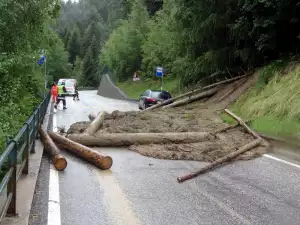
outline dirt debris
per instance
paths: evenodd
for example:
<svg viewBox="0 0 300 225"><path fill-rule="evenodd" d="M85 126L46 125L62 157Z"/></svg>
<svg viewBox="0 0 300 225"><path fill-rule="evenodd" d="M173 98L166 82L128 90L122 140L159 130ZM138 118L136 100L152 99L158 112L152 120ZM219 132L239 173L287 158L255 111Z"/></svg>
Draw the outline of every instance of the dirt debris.
<svg viewBox="0 0 300 225"><path fill-rule="evenodd" d="M218 93L208 99L186 105L180 107L163 109L160 108L139 113L135 111L121 113L117 111L105 117L103 126L95 135L101 135L101 133L154 133L177 132L213 132L229 125L222 123L219 115L221 110L237 99L243 93L256 82L258 74L254 75L240 80L236 82L223 86ZM145 156L163 159L188 160L206 161L211 162L232 152L254 140L252 136L244 131L242 127L238 127L216 135L216 140L189 144L174 144L160 145L156 144L148 145L131 145L129 149ZM257 147L237 157L238 160L248 160L258 157L267 151L266 147ZM77 122L70 127L67 134L78 133L82 133L91 122Z"/></svg>
<svg viewBox="0 0 300 225"><path fill-rule="evenodd" d="M131 114L113 119L108 119L104 121L103 128L98 131L95 135L101 135L101 133L153 133L176 132L213 132L229 125L223 123L216 112L209 109L202 104L191 104L186 107L176 108L161 110L146 111L139 114ZM252 141L253 137L245 132L242 127L238 127L216 135L215 141L207 141L198 143L186 144L175 144L161 145L157 144L147 145L133 145L128 148L142 155L162 159L185 160L191 160L211 162L227 154ZM248 160L258 157L266 152L266 148L262 147L258 147L239 156L236 160ZM77 122L70 127L67 134L76 133L82 133L91 122Z"/></svg>

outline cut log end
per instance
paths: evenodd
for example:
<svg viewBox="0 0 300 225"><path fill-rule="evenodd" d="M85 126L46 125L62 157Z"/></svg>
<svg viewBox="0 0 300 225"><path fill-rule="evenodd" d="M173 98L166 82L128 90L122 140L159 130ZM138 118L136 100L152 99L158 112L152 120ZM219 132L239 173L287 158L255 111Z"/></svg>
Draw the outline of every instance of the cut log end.
<svg viewBox="0 0 300 225"><path fill-rule="evenodd" d="M62 157L55 157L55 159L53 159L53 163L55 168L60 171L63 171L67 166L67 162L65 158L61 156Z"/></svg>
<svg viewBox="0 0 300 225"><path fill-rule="evenodd" d="M101 165L100 163L99 167L104 170L110 169L113 163L113 161L111 157L109 156L105 156L102 160Z"/></svg>

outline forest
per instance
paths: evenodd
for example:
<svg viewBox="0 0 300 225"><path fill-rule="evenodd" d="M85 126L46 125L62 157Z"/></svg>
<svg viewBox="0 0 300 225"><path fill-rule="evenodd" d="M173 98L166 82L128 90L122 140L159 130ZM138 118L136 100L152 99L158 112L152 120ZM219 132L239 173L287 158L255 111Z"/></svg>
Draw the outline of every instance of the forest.
<svg viewBox="0 0 300 225"><path fill-rule="evenodd" d="M98 87L102 74L108 73L115 77L117 81L122 82L132 78L134 72L139 70L142 79L155 80L155 66L163 66L167 77L179 79L182 86L189 86L214 76L218 77L241 74L279 59L293 60L298 58L300 43L300 3L295 0L228 0L224 1L216 0L80 0L76 1L42 0L38 1L2 0L0 4L0 33L0 101L1 105L0 120L0 147L4 144L6 135L13 135L20 127L42 99L43 85L43 65L36 64L42 48L46 49L47 65L47 78L48 84L62 77L75 77L81 87Z"/></svg>
<svg viewBox="0 0 300 225"><path fill-rule="evenodd" d="M62 39L69 54L69 61L73 66L75 73L83 85L91 85L98 82L102 73L109 72L115 76L120 81L124 81L131 77L135 71L140 71L142 77L146 78L155 79L154 72L156 66L163 66L168 77L180 77L182 85L190 85L212 75L222 76L239 74L280 58L289 58L297 56L300 47L299 36L300 32L299 19L300 14L298 1L272 0L229 0L225 1L215 0L116 0L109 1L102 0L79 0L79 2L73 2L69 1L63 5L61 14L58 20L56 29Z"/></svg>

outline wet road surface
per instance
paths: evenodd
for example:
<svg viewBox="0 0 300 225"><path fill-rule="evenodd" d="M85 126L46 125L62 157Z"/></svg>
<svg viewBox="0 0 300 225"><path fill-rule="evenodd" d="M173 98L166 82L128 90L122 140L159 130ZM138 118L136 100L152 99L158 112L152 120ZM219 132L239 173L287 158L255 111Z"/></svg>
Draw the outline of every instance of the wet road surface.
<svg viewBox="0 0 300 225"><path fill-rule="evenodd" d="M161 225L214 224L218 225L253 224L283 224L296 225L300 224L300 167L296 164L275 160L276 155L264 156L255 160L237 162L222 167L204 175L181 184L177 183L176 177L195 170L201 167L206 163L187 161L162 160L145 157L122 148L97 148L98 150L111 156L114 161L112 168L107 171L101 171L78 158L65 153L68 161L68 166L64 172L58 172L52 169L47 156L43 157L36 193L33 205L31 225L37 225L128 225ZM81 91L80 96L80 101L72 101L72 97L67 99L67 110L63 111L61 105L53 116L53 126L68 128L72 123L87 120L89 113L105 110L109 112L117 109L124 111L137 109L137 104L133 103L105 98L96 95L96 91Z"/></svg>

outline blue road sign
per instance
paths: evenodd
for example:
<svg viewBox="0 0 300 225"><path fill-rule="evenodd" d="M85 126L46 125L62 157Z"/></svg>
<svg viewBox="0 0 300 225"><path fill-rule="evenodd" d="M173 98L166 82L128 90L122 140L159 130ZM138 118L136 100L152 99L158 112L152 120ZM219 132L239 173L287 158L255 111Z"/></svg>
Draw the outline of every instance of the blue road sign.
<svg viewBox="0 0 300 225"><path fill-rule="evenodd" d="M163 68L161 67L156 67L156 77L163 77Z"/></svg>

